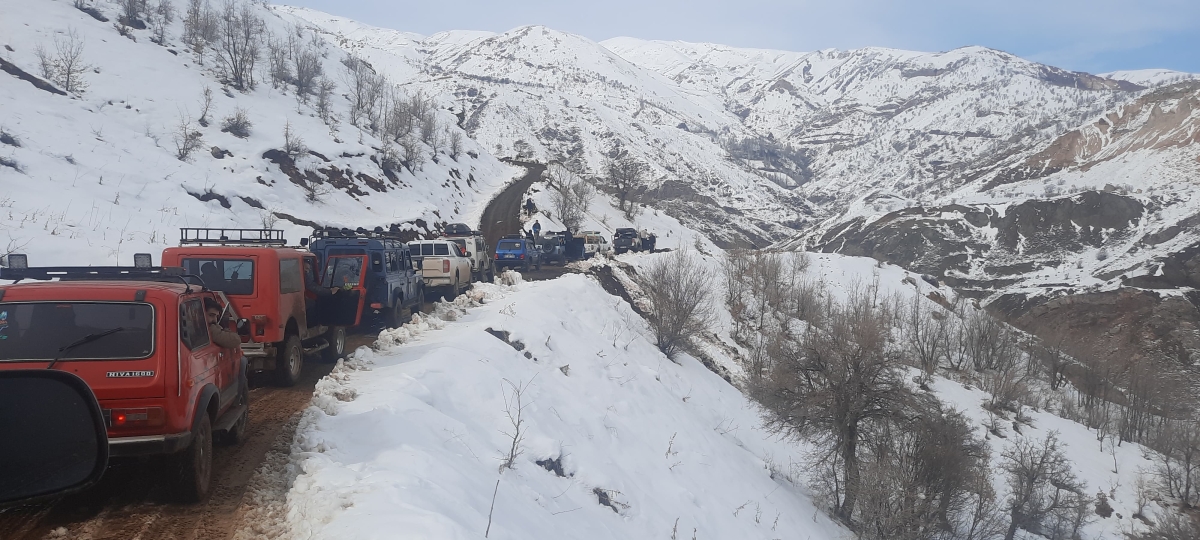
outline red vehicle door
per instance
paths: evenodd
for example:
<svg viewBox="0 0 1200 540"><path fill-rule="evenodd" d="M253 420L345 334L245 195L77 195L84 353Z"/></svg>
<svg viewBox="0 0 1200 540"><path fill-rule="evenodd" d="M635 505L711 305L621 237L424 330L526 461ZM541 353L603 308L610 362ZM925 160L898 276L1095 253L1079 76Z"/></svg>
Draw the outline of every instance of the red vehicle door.
<svg viewBox="0 0 1200 540"><path fill-rule="evenodd" d="M366 255L334 255L327 259L322 278L322 286L340 289L336 294L318 300L317 308L320 316L321 324L328 326L357 326L361 321L366 294L366 282L365 277L367 266Z"/></svg>
<svg viewBox="0 0 1200 540"><path fill-rule="evenodd" d="M188 392L193 388L210 383L221 389L220 372L221 349L211 341L201 296L194 296L184 300L180 307L180 332L181 342L185 350L181 351L180 359L182 364L181 368L182 384L181 388Z"/></svg>

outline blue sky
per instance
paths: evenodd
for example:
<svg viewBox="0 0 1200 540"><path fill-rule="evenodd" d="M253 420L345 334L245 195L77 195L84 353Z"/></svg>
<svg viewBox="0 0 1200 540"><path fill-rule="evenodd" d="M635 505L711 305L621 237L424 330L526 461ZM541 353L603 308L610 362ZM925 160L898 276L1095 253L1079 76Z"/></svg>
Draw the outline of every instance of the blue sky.
<svg viewBox="0 0 1200 540"><path fill-rule="evenodd" d="M1200 0L910 0L609 0L581 2L542 0L454 0L416 2L389 0L275 0L348 17L373 25L426 34L455 29L503 31L522 25L538 24L600 40L618 36L719 43L734 46L808 51L825 48L889 47L925 51L943 51L971 44L1004 50L1029 59L1069 69L1096 73L1121 69L1164 68L1200 73Z"/></svg>

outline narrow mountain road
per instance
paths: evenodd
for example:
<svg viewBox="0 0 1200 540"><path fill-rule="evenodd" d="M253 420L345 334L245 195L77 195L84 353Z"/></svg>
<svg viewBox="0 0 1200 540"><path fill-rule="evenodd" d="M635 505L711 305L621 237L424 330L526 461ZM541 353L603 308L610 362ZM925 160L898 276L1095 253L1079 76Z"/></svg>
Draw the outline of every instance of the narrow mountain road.
<svg viewBox="0 0 1200 540"><path fill-rule="evenodd" d="M214 487L210 498L202 504L178 504L170 501L164 479L168 476L160 458L113 463L98 485L84 492L47 503L11 509L0 513L0 540L15 540L53 538L129 540L134 539L178 539L217 540L231 538L243 526L244 516L262 497L248 489L260 465L269 460L286 460L299 415L310 403L315 383L331 371L333 364L317 362L315 358L307 360L302 380L290 388L260 386L251 390L249 431L247 439L236 447L216 446L214 450ZM352 347L373 342L371 336L352 336L347 345Z"/></svg>
<svg viewBox="0 0 1200 540"><path fill-rule="evenodd" d="M478 228L483 234L490 248L494 250L499 240L505 235L522 233L521 214L526 195L533 183L539 180L546 169L545 165L539 163L510 161L514 165L525 167L527 171L525 175L510 184L490 201L484 211ZM531 281L553 279L571 271L562 267L544 265L540 269L522 273L524 280Z"/></svg>

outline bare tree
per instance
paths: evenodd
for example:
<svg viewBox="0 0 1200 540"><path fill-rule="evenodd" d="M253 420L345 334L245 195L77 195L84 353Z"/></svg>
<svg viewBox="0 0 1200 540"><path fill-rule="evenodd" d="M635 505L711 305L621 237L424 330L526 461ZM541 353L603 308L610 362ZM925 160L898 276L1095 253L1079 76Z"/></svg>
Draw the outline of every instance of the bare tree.
<svg viewBox="0 0 1200 540"><path fill-rule="evenodd" d="M950 344L949 318L947 314L927 306L924 298L918 295L912 298L905 321L905 335L915 352L921 368L928 375L934 374L941 358L947 354Z"/></svg>
<svg viewBox="0 0 1200 540"><path fill-rule="evenodd" d="M447 128L448 155L454 160L457 161L463 150L463 137L462 132Z"/></svg>
<svg viewBox="0 0 1200 540"><path fill-rule="evenodd" d="M308 149L300 135L295 132L289 121L286 121L284 131L284 152L290 157L295 160L308 153Z"/></svg>
<svg viewBox="0 0 1200 540"><path fill-rule="evenodd" d="M39 45L34 49L39 61L39 67L43 77L66 92L78 95L82 94L87 88L87 84L83 77L85 72L91 68L83 59L84 44L74 28L69 28L65 35L55 35L54 40L55 50L52 54Z"/></svg>
<svg viewBox="0 0 1200 540"><path fill-rule="evenodd" d="M197 64L203 65L206 50L217 38L217 18L207 0L188 0L188 5L183 18L184 28L183 41L194 54Z"/></svg>
<svg viewBox="0 0 1200 540"><path fill-rule="evenodd" d="M610 187L617 197L620 209L629 220L637 213L637 193L644 185L647 166L627 154L619 157L607 158L604 165Z"/></svg>
<svg viewBox="0 0 1200 540"><path fill-rule="evenodd" d="M280 38L268 32L265 38L268 64L268 70L273 88L286 87L292 80L290 49L287 43Z"/></svg>
<svg viewBox="0 0 1200 540"><path fill-rule="evenodd" d="M225 0L220 13L217 27L216 44L217 60L223 76L236 88L243 91L251 90L255 85L254 70L260 55L260 40L266 26L255 12L253 5L244 0Z"/></svg>
<svg viewBox="0 0 1200 540"><path fill-rule="evenodd" d="M504 394L505 415L509 423L509 431L502 432L510 441L510 447L501 460L500 471L514 468L516 460L523 452L522 446L526 431L526 425L523 415L523 410L530 404L525 401L525 395L532 380L520 386L506 379L504 381L509 387L509 391Z"/></svg>
<svg viewBox="0 0 1200 540"><path fill-rule="evenodd" d="M213 93L211 88L206 86L202 92L201 107L201 114L198 122L201 126L206 127L208 126L210 121L208 117L213 103Z"/></svg>
<svg viewBox="0 0 1200 540"><path fill-rule="evenodd" d="M1172 512L1168 509L1162 516L1155 516L1156 520L1146 532L1138 533L1131 532L1126 535L1127 540L1193 540L1200 537L1200 523L1197 523L1197 519L1187 514Z"/></svg>
<svg viewBox="0 0 1200 540"><path fill-rule="evenodd" d="M1003 452L1001 468L1007 475L1010 492L1004 506L1011 520L1004 540L1013 540L1018 529L1022 529L1036 533L1044 531L1048 528L1060 529L1065 525L1076 529L1083 523L1076 524L1075 514L1080 507L1086 508L1090 500L1083 495L1086 485L1075 477L1070 461L1062 451L1056 432L1052 432L1039 442L1021 437ZM1053 536L1053 538L1068 538L1072 536L1068 531L1067 536Z"/></svg>
<svg viewBox="0 0 1200 540"><path fill-rule="evenodd" d="M647 319L655 338L656 346L669 358L673 358L694 337L708 330L714 317L711 299L713 277L703 262L683 249L677 249L668 255L656 259L638 274L638 281L650 305Z"/></svg>
<svg viewBox="0 0 1200 540"><path fill-rule="evenodd" d="M387 80L383 75L379 74L363 59L353 56L347 56L342 62L345 67L344 75L344 81L349 89L349 95L351 103L349 118L350 124L359 125L364 118L368 123L367 127L374 130L379 128L379 121L383 108L382 103L386 94Z"/></svg>
<svg viewBox="0 0 1200 540"><path fill-rule="evenodd" d="M290 57L292 61L293 81L295 85L297 96L307 104L308 96L316 92L319 79L323 74L323 66L321 60L321 54L317 48L318 38L314 35L312 40L306 41L302 38L302 28L297 26L289 37Z"/></svg>
<svg viewBox="0 0 1200 540"><path fill-rule="evenodd" d="M763 407L766 425L779 434L815 440L822 450L820 462L832 472L834 513L847 523L853 519L863 482L860 446L870 443L875 432L868 427L894 415L909 394L900 377L900 353L890 342L890 315L873 302L869 293L859 288L848 303L829 305L822 326L808 324L798 335L782 331L773 336L768 346L769 366L764 376L752 382L751 393Z"/></svg>
<svg viewBox="0 0 1200 540"><path fill-rule="evenodd" d="M554 212L560 222L569 230L575 231L580 228L594 196L594 188L585 180L573 172L558 164L552 164L548 170L551 181L551 191L550 196Z"/></svg>
<svg viewBox="0 0 1200 540"><path fill-rule="evenodd" d="M410 134L400 137L399 143L401 151L401 158L402 162L409 172L415 174L415 170L420 169L425 164L425 159L423 147L419 140Z"/></svg>
<svg viewBox="0 0 1200 540"><path fill-rule="evenodd" d="M335 117L332 108L333 103L332 99L336 88L336 83L323 77L318 79L316 86L316 107L318 115L327 125L332 125L335 120Z"/></svg>
<svg viewBox="0 0 1200 540"><path fill-rule="evenodd" d="M202 146L203 142L202 137L202 133L196 129L193 125L190 117L180 113L179 121L173 137L177 152L176 157L181 161L189 161L192 154Z"/></svg>
<svg viewBox="0 0 1200 540"><path fill-rule="evenodd" d="M151 19L153 34L152 41L160 45L166 45L166 40L167 30L174 19L176 13L174 4L172 0L159 0L152 11L154 15Z"/></svg>
<svg viewBox="0 0 1200 540"><path fill-rule="evenodd" d="M147 0L118 0L118 5L121 10L120 19L123 24L136 28L146 28L143 19L148 11L148 5Z"/></svg>
<svg viewBox="0 0 1200 540"><path fill-rule="evenodd" d="M1185 420L1174 420L1169 422L1160 439L1154 446L1161 450L1158 459L1158 477L1161 485L1170 495L1179 499L1185 507L1192 507L1200 496L1200 486L1195 485L1200 481L1200 422Z"/></svg>

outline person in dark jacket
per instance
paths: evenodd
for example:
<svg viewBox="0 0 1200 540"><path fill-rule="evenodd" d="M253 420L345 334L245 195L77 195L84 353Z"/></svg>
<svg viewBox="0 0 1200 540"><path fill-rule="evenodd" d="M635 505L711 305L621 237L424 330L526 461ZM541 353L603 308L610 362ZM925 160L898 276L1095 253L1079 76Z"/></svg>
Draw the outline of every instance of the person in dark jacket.
<svg viewBox="0 0 1200 540"><path fill-rule="evenodd" d="M219 304L214 299L206 298L204 302L205 311L212 341L220 347L228 349L235 349L240 347L241 341L240 337L234 332L227 330L220 324L220 320L223 310Z"/></svg>

